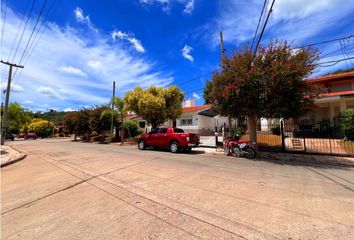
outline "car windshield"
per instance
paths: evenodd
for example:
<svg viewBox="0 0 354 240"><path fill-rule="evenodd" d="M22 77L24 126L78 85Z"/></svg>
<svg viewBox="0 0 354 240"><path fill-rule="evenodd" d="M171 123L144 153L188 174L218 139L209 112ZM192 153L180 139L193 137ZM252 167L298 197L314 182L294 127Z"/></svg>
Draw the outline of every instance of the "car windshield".
<svg viewBox="0 0 354 240"><path fill-rule="evenodd" d="M174 132L177 133L184 133L184 130L179 128L174 128Z"/></svg>

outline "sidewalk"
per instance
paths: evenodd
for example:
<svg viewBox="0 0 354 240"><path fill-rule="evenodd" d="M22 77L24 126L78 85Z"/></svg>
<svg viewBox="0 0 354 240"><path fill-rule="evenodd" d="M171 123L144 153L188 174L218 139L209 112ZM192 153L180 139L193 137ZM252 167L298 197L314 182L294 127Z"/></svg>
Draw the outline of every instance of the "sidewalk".
<svg viewBox="0 0 354 240"><path fill-rule="evenodd" d="M285 163L291 163L295 165L298 164L320 164L340 166L347 167L354 167L354 157L337 156L325 155L303 154L286 153L270 152L260 152L257 158L262 159L268 159L280 163L284 162ZM203 151L207 154L219 155L223 155L224 153L222 148L215 149L217 148L199 147L194 149L196 151Z"/></svg>
<svg viewBox="0 0 354 240"><path fill-rule="evenodd" d="M19 151L14 148L9 146L4 145L2 146L1 147L1 158L0 156L1 162L1 167L5 167L6 166L14 163L23 159L26 155L23 153Z"/></svg>

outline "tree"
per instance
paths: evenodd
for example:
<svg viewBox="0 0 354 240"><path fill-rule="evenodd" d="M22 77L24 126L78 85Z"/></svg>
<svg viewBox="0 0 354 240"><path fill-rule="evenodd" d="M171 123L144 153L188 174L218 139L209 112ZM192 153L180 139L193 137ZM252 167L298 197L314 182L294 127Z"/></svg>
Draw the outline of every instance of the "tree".
<svg viewBox="0 0 354 240"><path fill-rule="evenodd" d="M73 112L69 112L64 115L63 120L64 121L66 130L70 132L70 133L74 133L74 140L76 141L77 136L88 135L90 129L89 126L89 110L87 109L81 109L81 110Z"/></svg>
<svg viewBox="0 0 354 240"><path fill-rule="evenodd" d="M112 108L107 109L102 112L101 117L101 118L105 117L109 117L111 118L113 113L113 121L114 119L113 125L116 126L117 126L117 124L119 121L121 125L119 126L123 126L124 120L125 117L127 112L125 107L125 103L124 99L117 97L115 97L111 99L111 105L112 103L114 107L114 111L112 113ZM121 141L122 143L124 140L124 131L121 130L121 135L120 133ZM122 129L122 127L119 128Z"/></svg>
<svg viewBox="0 0 354 240"><path fill-rule="evenodd" d="M340 113L340 120L341 126L344 132L346 138L350 140L354 140L354 109L348 109Z"/></svg>
<svg viewBox="0 0 354 240"><path fill-rule="evenodd" d="M123 127L123 128L127 130L129 137L134 137L142 133L143 132L139 127L137 122L132 120L128 120L124 122Z"/></svg>
<svg viewBox="0 0 354 240"><path fill-rule="evenodd" d="M51 133L54 126L54 123L47 120L42 119L38 118L34 118L28 126L28 132L32 132L37 134L40 137L48 137Z"/></svg>
<svg viewBox="0 0 354 240"><path fill-rule="evenodd" d="M173 86L166 88L152 86L145 90L137 86L134 90L127 93L124 98L126 105L126 110L132 111L141 116L151 124L153 128L155 128L169 119L175 120L182 112L182 102L184 98L184 95L177 86Z"/></svg>
<svg viewBox="0 0 354 240"><path fill-rule="evenodd" d="M223 115L235 117L246 116L248 121L248 127L251 142L257 142L256 135L256 125L257 119L261 117L272 118L287 118L300 116L308 111L312 105L311 100L305 97L306 93L309 89L308 84L303 80L311 74L318 58L318 52L310 48L302 48L295 51L285 42L271 42L267 48L263 47L254 55L250 48L246 46L240 50L234 52L233 56L224 60L221 71L213 73L211 81L207 83L204 93L207 102L213 104L213 108L218 112Z"/></svg>
<svg viewBox="0 0 354 240"><path fill-rule="evenodd" d="M32 116L31 112L27 111L23 108L22 108L20 104L16 102L14 102L9 104L8 115L8 127L7 132L13 133L17 133L21 130L22 126L27 124L31 121L32 117ZM1 110L3 113L3 108Z"/></svg>
<svg viewBox="0 0 354 240"><path fill-rule="evenodd" d="M97 132L98 135L103 135L104 132L109 130L110 128L111 119L110 116L104 115L102 115L102 111L103 112L110 109L106 106L97 106L95 107L89 111L89 127L92 133L93 131L96 132Z"/></svg>

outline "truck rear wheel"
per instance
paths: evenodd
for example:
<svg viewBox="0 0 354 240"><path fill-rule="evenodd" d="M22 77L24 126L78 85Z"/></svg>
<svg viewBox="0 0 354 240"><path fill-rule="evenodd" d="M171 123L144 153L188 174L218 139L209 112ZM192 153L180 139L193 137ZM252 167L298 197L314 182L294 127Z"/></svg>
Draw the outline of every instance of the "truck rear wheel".
<svg viewBox="0 0 354 240"><path fill-rule="evenodd" d="M178 142L176 141L172 141L170 144L170 151L173 153L177 153L179 151L180 147Z"/></svg>

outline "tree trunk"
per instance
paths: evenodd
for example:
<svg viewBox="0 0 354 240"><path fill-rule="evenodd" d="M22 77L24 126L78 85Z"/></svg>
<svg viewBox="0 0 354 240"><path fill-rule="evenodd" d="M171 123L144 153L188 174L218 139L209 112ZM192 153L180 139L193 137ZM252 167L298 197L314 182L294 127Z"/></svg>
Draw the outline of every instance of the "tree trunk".
<svg viewBox="0 0 354 240"><path fill-rule="evenodd" d="M247 123L248 127L250 144L256 151L258 153L257 136L256 128L257 126L257 118L254 116L249 116L247 119Z"/></svg>
<svg viewBox="0 0 354 240"><path fill-rule="evenodd" d="M74 132L74 141L77 141L77 134L78 133Z"/></svg>
<svg viewBox="0 0 354 240"><path fill-rule="evenodd" d="M175 128L176 126L176 119L174 119L173 122L173 126L171 127Z"/></svg>
<svg viewBox="0 0 354 240"><path fill-rule="evenodd" d="M232 121L230 116L229 115L228 120L229 130L228 137L232 137Z"/></svg>
<svg viewBox="0 0 354 240"><path fill-rule="evenodd" d="M121 132L121 144L125 143L124 142L124 128L123 127L124 121L122 118Z"/></svg>

